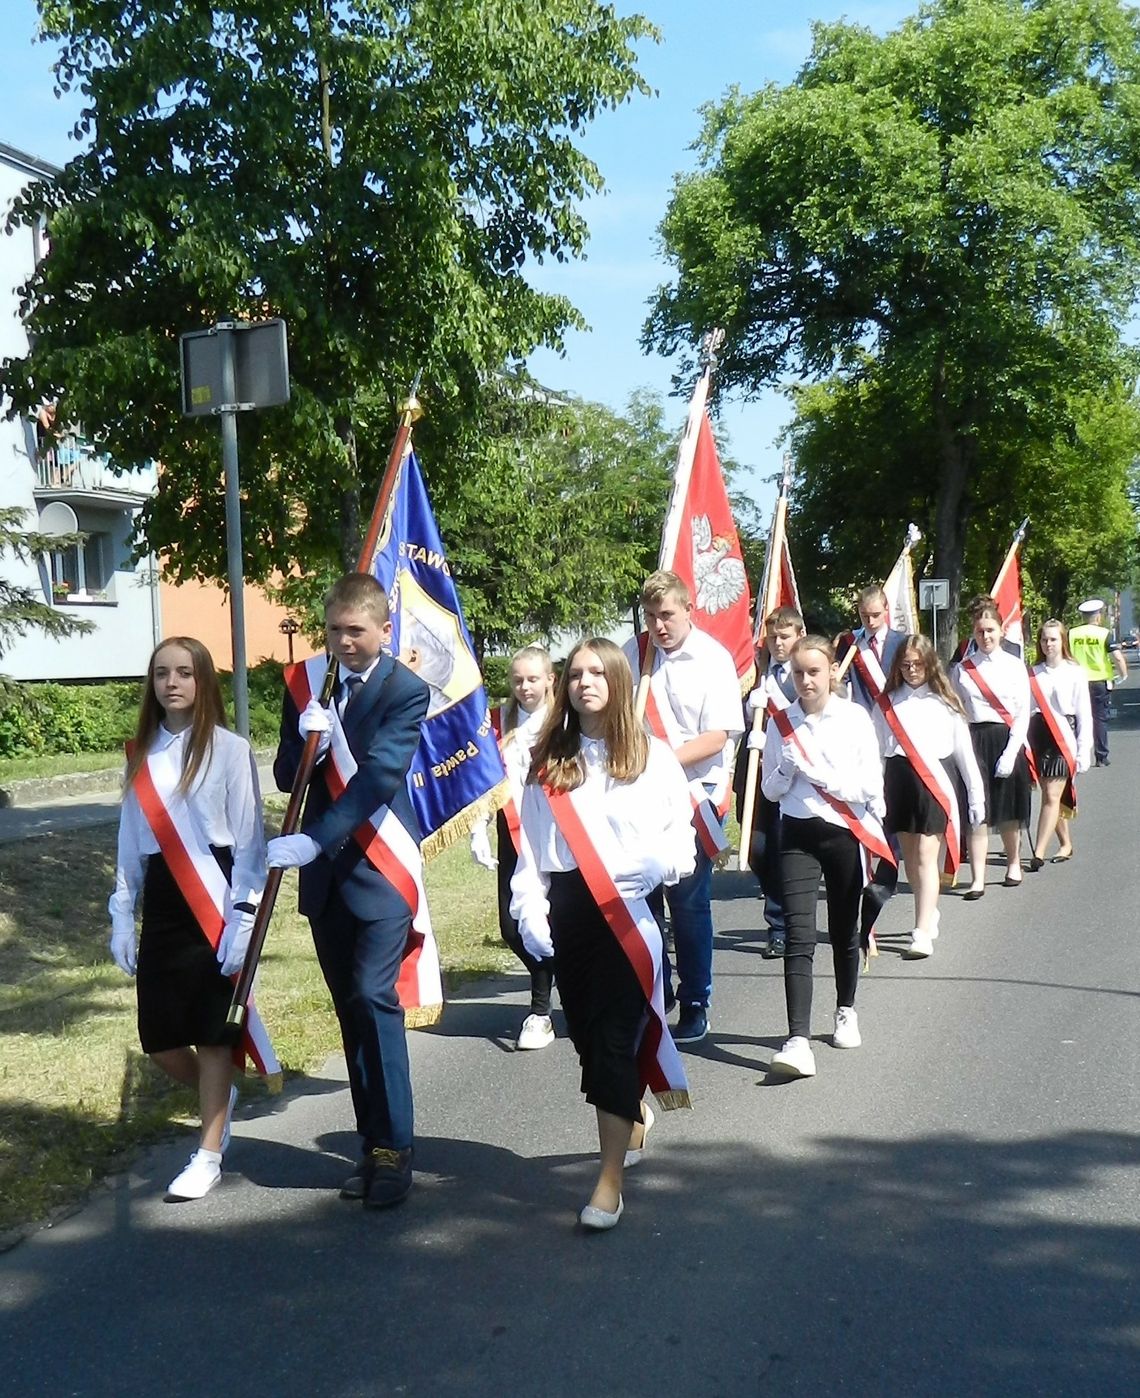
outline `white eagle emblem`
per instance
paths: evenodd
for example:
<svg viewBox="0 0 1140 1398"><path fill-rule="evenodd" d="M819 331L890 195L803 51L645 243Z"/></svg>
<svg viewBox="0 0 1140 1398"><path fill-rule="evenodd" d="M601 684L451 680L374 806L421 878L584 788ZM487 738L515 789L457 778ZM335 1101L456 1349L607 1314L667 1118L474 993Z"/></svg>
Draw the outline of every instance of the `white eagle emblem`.
<svg viewBox="0 0 1140 1398"><path fill-rule="evenodd" d="M746 588L746 572L741 558L730 556L735 543L721 535L714 538L708 515L693 516L692 525L694 582L696 587L696 606L710 616L730 607L743 596Z"/></svg>

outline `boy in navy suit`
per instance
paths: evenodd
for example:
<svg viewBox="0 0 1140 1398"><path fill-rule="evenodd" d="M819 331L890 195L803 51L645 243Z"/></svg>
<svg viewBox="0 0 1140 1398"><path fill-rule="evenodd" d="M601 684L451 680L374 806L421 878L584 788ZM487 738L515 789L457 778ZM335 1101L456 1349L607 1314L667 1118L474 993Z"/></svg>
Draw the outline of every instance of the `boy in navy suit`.
<svg viewBox="0 0 1140 1398"><path fill-rule="evenodd" d="M863 589L858 598L858 609L862 625L861 631L855 634L847 633L840 638L837 648L837 659L841 665L852 644L865 656L872 656L877 663L873 669L884 677L889 673L895 654L904 641L904 636L888 626L888 600L882 586L873 585ZM871 690L857 662L847 670L847 682L851 698L868 712L873 712L877 706L878 689Z"/></svg>
<svg viewBox="0 0 1140 1398"><path fill-rule="evenodd" d="M405 783L429 701L429 686L384 651L391 641L392 627L385 591L370 574L349 574L336 583L325 598L327 647L339 670L334 704L326 711L314 697L301 712L287 689L274 773L279 789L290 791L309 732L319 732L318 762L299 833L269 841L269 867L300 867L300 911L310 920L316 952L339 1019L363 1159L341 1190L341 1195L379 1209L403 1201L412 1184L413 1104L403 1012L395 988L413 914L403 896L369 860L355 832L382 807L388 807L418 844L419 831ZM330 746L339 726L357 768L337 797L330 787Z"/></svg>

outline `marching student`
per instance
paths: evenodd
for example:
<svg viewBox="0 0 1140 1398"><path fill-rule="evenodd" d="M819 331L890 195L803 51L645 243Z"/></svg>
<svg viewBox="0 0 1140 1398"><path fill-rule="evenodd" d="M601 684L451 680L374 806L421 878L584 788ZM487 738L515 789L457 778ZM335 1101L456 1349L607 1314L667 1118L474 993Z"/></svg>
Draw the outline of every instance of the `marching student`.
<svg viewBox="0 0 1140 1398"><path fill-rule="evenodd" d="M970 827L982 824L985 817L985 791L960 700L954 692L928 637L908 634L896 654L887 677L888 704L876 708L872 718L885 762L884 779L887 830L898 837L914 900L915 918L910 943L903 956L916 959L931 956L938 931L938 899L940 890L939 847L945 840L947 873L958 869L962 845L958 784L965 784Z"/></svg>
<svg viewBox="0 0 1140 1398"><path fill-rule="evenodd" d="M537 1050L548 1046L556 1039L550 1013L553 973L551 960L532 957L524 945L510 911L511 881L518 858L519 808L535 742L548 711L554 684L554 668L547 650L533 644L517 650L510 661L509 678L511 696L503 706L492 713L511 793L507 804L496 813L496 852L492 854L486 824L480 821L471 833L471 855L478 864L497 871L498 917L501 938L525 967L531 981L531 1003L516 1040L517 1050Z"/></svg>
<svg viewBox="0 0 1140 1398"><path fill-rule="evenodd" d="M779 802L782 874L787 937L784 968L789 1037L771 1060L771 1071L795 1077L812 1077L817 1070L810 1042L813 960L816 942L816 914L821 874L825 885L836 988L833 1046L846 1049L859 1047L862 1042L854 1005L860 962L860 912L872 858L895 864L882 829L883 781L879 749L871 719L861 707L833 691L838 669L830 641L810 634L794 644L791 664L798 700L773 718L777 731L769 734L764 747L762 789L768 799Z"/></svg>
<svg viewBox="0 0 1140 1398"><path fill-rule="evenodd" d="M764 621L764 644L756 653L758 682L746 701L745 716L748 735L738 754L734 783L738 821L742 819L745 785L751 749L763 750L772 715L795 701L796 694L791 672L791 652L796 642L805 632L803 617L794 607L782 606L773 610ZM768 934L763 956L767 959L783 957L786 944L786 933L780 879L779 806L757 791L748 862L760 885ZM753 732L753 720L758 709L764 711L764 726Z"/></svg>
<svg viewBox="0 0 1140 1398"><path fill-rule="evenodd" d="M888 623L889 608L887 596L882 586L876 584L864 588L859 595L857 606L862 626L858 633L847 633L839 640L837 659L841 665L851 647L856 647L852 662L848 669L846 680L850 697L869 713L873 712L884 686L887 673L902 642L902 635L892 630Z"/></svg>
<svg viewBox="0 0 1140 1398"><path fill-rule="evenodd" d="M1020 658L1003 649L1001 619L996 607L984 603L974 609L973 639L976 648L952 668L952 684L963 704L976 757L986 791L985 822L972 828L968 839L972 883L964 898L971 902L984 896L990 825L999 828L1007 863L1004 887L1018 887L1023 879L1020 858L1020 826L1029 821L1030 789L1028 763L1024 749L1028 729L1030 692L1027 670Z"/></svg>
<svg viewBox="0 0 1140 1398"><path fill-rule="evenodd" d="M1037 872L1045 862L1050 839L1056 832L1059 848L1053 862L1065 862L1074 854L1069 822L1076 809L1075 774L1088 771L1093 755L1093 722L1089 682L1084 668L1073 659L1065 623L1051 618L1041 625L1037 638L1037 661L1030 674L1031 708L1028 737L1036 766L1042 796L1030 869Z"/></svg>
<svg viewBox="0 0 1140 1398"><path fill-rule="evenodd" d="M623 1214L623 1169L639 1163L654 1116L642 1099L647 1085L665 1108L689 1105L683 1065L665 1023L662 937L646 896L660 884L674 885L694 867L692 813L685 773L667 745L647 735L635 717L630 669L621 651L606 639L588 638L577 644L566 661L550 713L535 744L531 770L522 798L520 855L512 882L512 907L524 943L535 958L552 958L568 1028L581 1064L581 1091L596 1111L601 1160L596 1185L578 1220L585 1230L611 1229Z"/></svg>
<svg viewBox="0 0 1140 1398"><path fill-rule="evenodd" d="M143 1051L174 1080L198 1090L201 1125L199 1147L168 1188L168 1199L200 1199L219 1182L236 1092L233 1086L234 1057L225 1026L234 987L228 977L241 969L265 879L265 841L256 771L249 743L226 727L221 693L210 653L197 639L178 635L164 640L151 655L134 740L129 747L119 828L115 889L109 901L112 958L124 972L136 977L139 1035ZM251 1007L246 1047L264 1073L280 1071ZM141 933L136 940L135 910L141 892Z"/></svg>
<svg viewBox="0 0 1140 1398"><path fill-rule="evenodd" d="M674 572L659 570L646 579L639 597L648 632L627 642L623 649L634 675L640 677L643 663L650 668L651 678L645 720L652 732L671 746L689 779L694 827L695 869L667 891L678 978L679 1017L672 1036L677 1043L697 1042L706 1036L712 989L713 923L711 909L711 877L715 854L724 847L722 820L728 803L735 741L743 731L739 683L732 655L718 641L692 623L692 597L685 582ZM664 913L660 893L654 899L656 911Z"/></svg>
<svg viewBox="0 0 1140 1398"><path fill-rule="evenodd" d="M274 775L280 790L291 790L310 731L319 733L318 764L305 807L301 832L269 841L269 867L300 867L299 907L310 923L315 947L340 1025L362 1158L341 1189L341 1197L378 1209L401 1203L413 1185L413 1102L403 1009L396 986L413 930L418 932L423 894L419 876L419 829L405 782L431 698L428 684L386 651L393 637L387 594L373 576L356 573L338 579L325 597L326 646L339 665L336 701L326 710L315 696L326 666L322 656L289 670Z"/></svg>

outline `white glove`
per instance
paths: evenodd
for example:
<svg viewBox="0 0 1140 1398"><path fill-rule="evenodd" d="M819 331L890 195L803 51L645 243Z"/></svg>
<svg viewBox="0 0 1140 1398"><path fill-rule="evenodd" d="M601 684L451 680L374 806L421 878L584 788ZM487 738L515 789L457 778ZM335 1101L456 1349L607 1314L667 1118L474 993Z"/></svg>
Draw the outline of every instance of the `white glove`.
<svg viewBox="0 0 1140 1398"><path fill-rule="evenodd" d="M470 840L470 852L474 863L489 870L495 870L498 866L498 861L493 854L490 843L488 827L485 822L481 821L472 828Z"/></svg>
<svg viewBox="0 0 1140 1398"><path fill-rule="evenodd" d="M766 730L761 729L750 729L747 736L746 743L748 749L754 751L763 752L766 741Z"/></svg>
<svg viewBox="0 0 1140 1398"><path fill-rule="evenodd" d="M999 758L994 770L994 777L1001 779L1008 778L1013 771L1017 755L1016 751L1010 752L1007 748Z"/></svg>
<svg viewBox="0 0 1140 1398"><path fill-rule="evenodd" d="M881 798L874 798L869 804L869 808L872 814L881 822L885 820L886 816L886 808L885 799Z"/></svg>
<svg viewBox="0 0 1140 1398"><path fill-rule="evenodd" d="M650 871L639 872L615 876L614 881L617 888L623 899L627 901L634 901L645 898L661 881L660 877L653 881Z"/></svg>
<svg viewBox="0 0 1140 1398"><path fill-rule="evenodd" d="M320 846L306 834L300 833L291 835L276 837L268 841L267 850L267 867L284 869L304 866L312 862L320 852Z"/></svg>
<svg viewBox="0 0 1140 1398"><path fill-rule="evenodd" d="M217 952L217 958L223 975L230 976L236 974L242 969L248 949L255 918L255 912L244 912L234 908L224 926Z"/></svg>
<svg viewBox="0 0 1140 1398"><path fill-rule="evenodd" d="M118 967L128 976L134 976L137 968L137 939L133 916L121 921L113 919L109 946L112 957Z"/></svg>
<svg viewBox="0 0 1140 1398"><path fill-rule="evenodd" d="M750 718L759 710L763 710L767 703L767 694L764 685L758 685L747 697L745 702L747 711Z"/></svg>
<svg viewBox="0 0 1140 1398"><path fill-rule="evenodd" d="M331 740L332 718L330 710L323 708L315 696L308 703L298 718L298 730L303 740L307 740L310 733L320 734L317 749L318 760L327 753Z"/></svg>
<svg viewBox="0 0 1140 1398"><path fill-rule="evenodd" d="M1079 760L1077 764L1077 773L1079 774L1087 772L1090 766L1089 760L1085 759L1083 760Z"/></svg>
<svg viewBox="0 0 1140 1398"><path fill-rule="evenodd" d="M968 817L969 825L973 828L978 828L986 824L986 813L984 805L979 807L970 806L968 810Z"/></svg>
<svg viewBox="0 0 1140 1398"><path fill-rule="evenodd" d="M554 953L548 922L544 919L541 923L533 923L529 920L519 919L519 933L524 946L531 956L540 960L552 957Z"/></svg>

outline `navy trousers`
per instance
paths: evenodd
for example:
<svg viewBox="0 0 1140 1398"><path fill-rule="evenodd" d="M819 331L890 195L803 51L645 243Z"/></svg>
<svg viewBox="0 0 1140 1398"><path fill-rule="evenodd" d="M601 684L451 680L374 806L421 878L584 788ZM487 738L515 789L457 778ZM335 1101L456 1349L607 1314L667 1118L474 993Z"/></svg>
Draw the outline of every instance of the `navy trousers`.
<svg viewBox="0 0 1140 1398"><path fill-rule="evenodd" d="M310 920L315 947L340 1025L357 1125L366 1151L374 1147L409 1149L413 1140L413 1104L403 1010L398 1001L396 986L412 914L394 889L376 898L376 917L367 921L357 918L345 904L334 881L323 914Z"/></svg>

